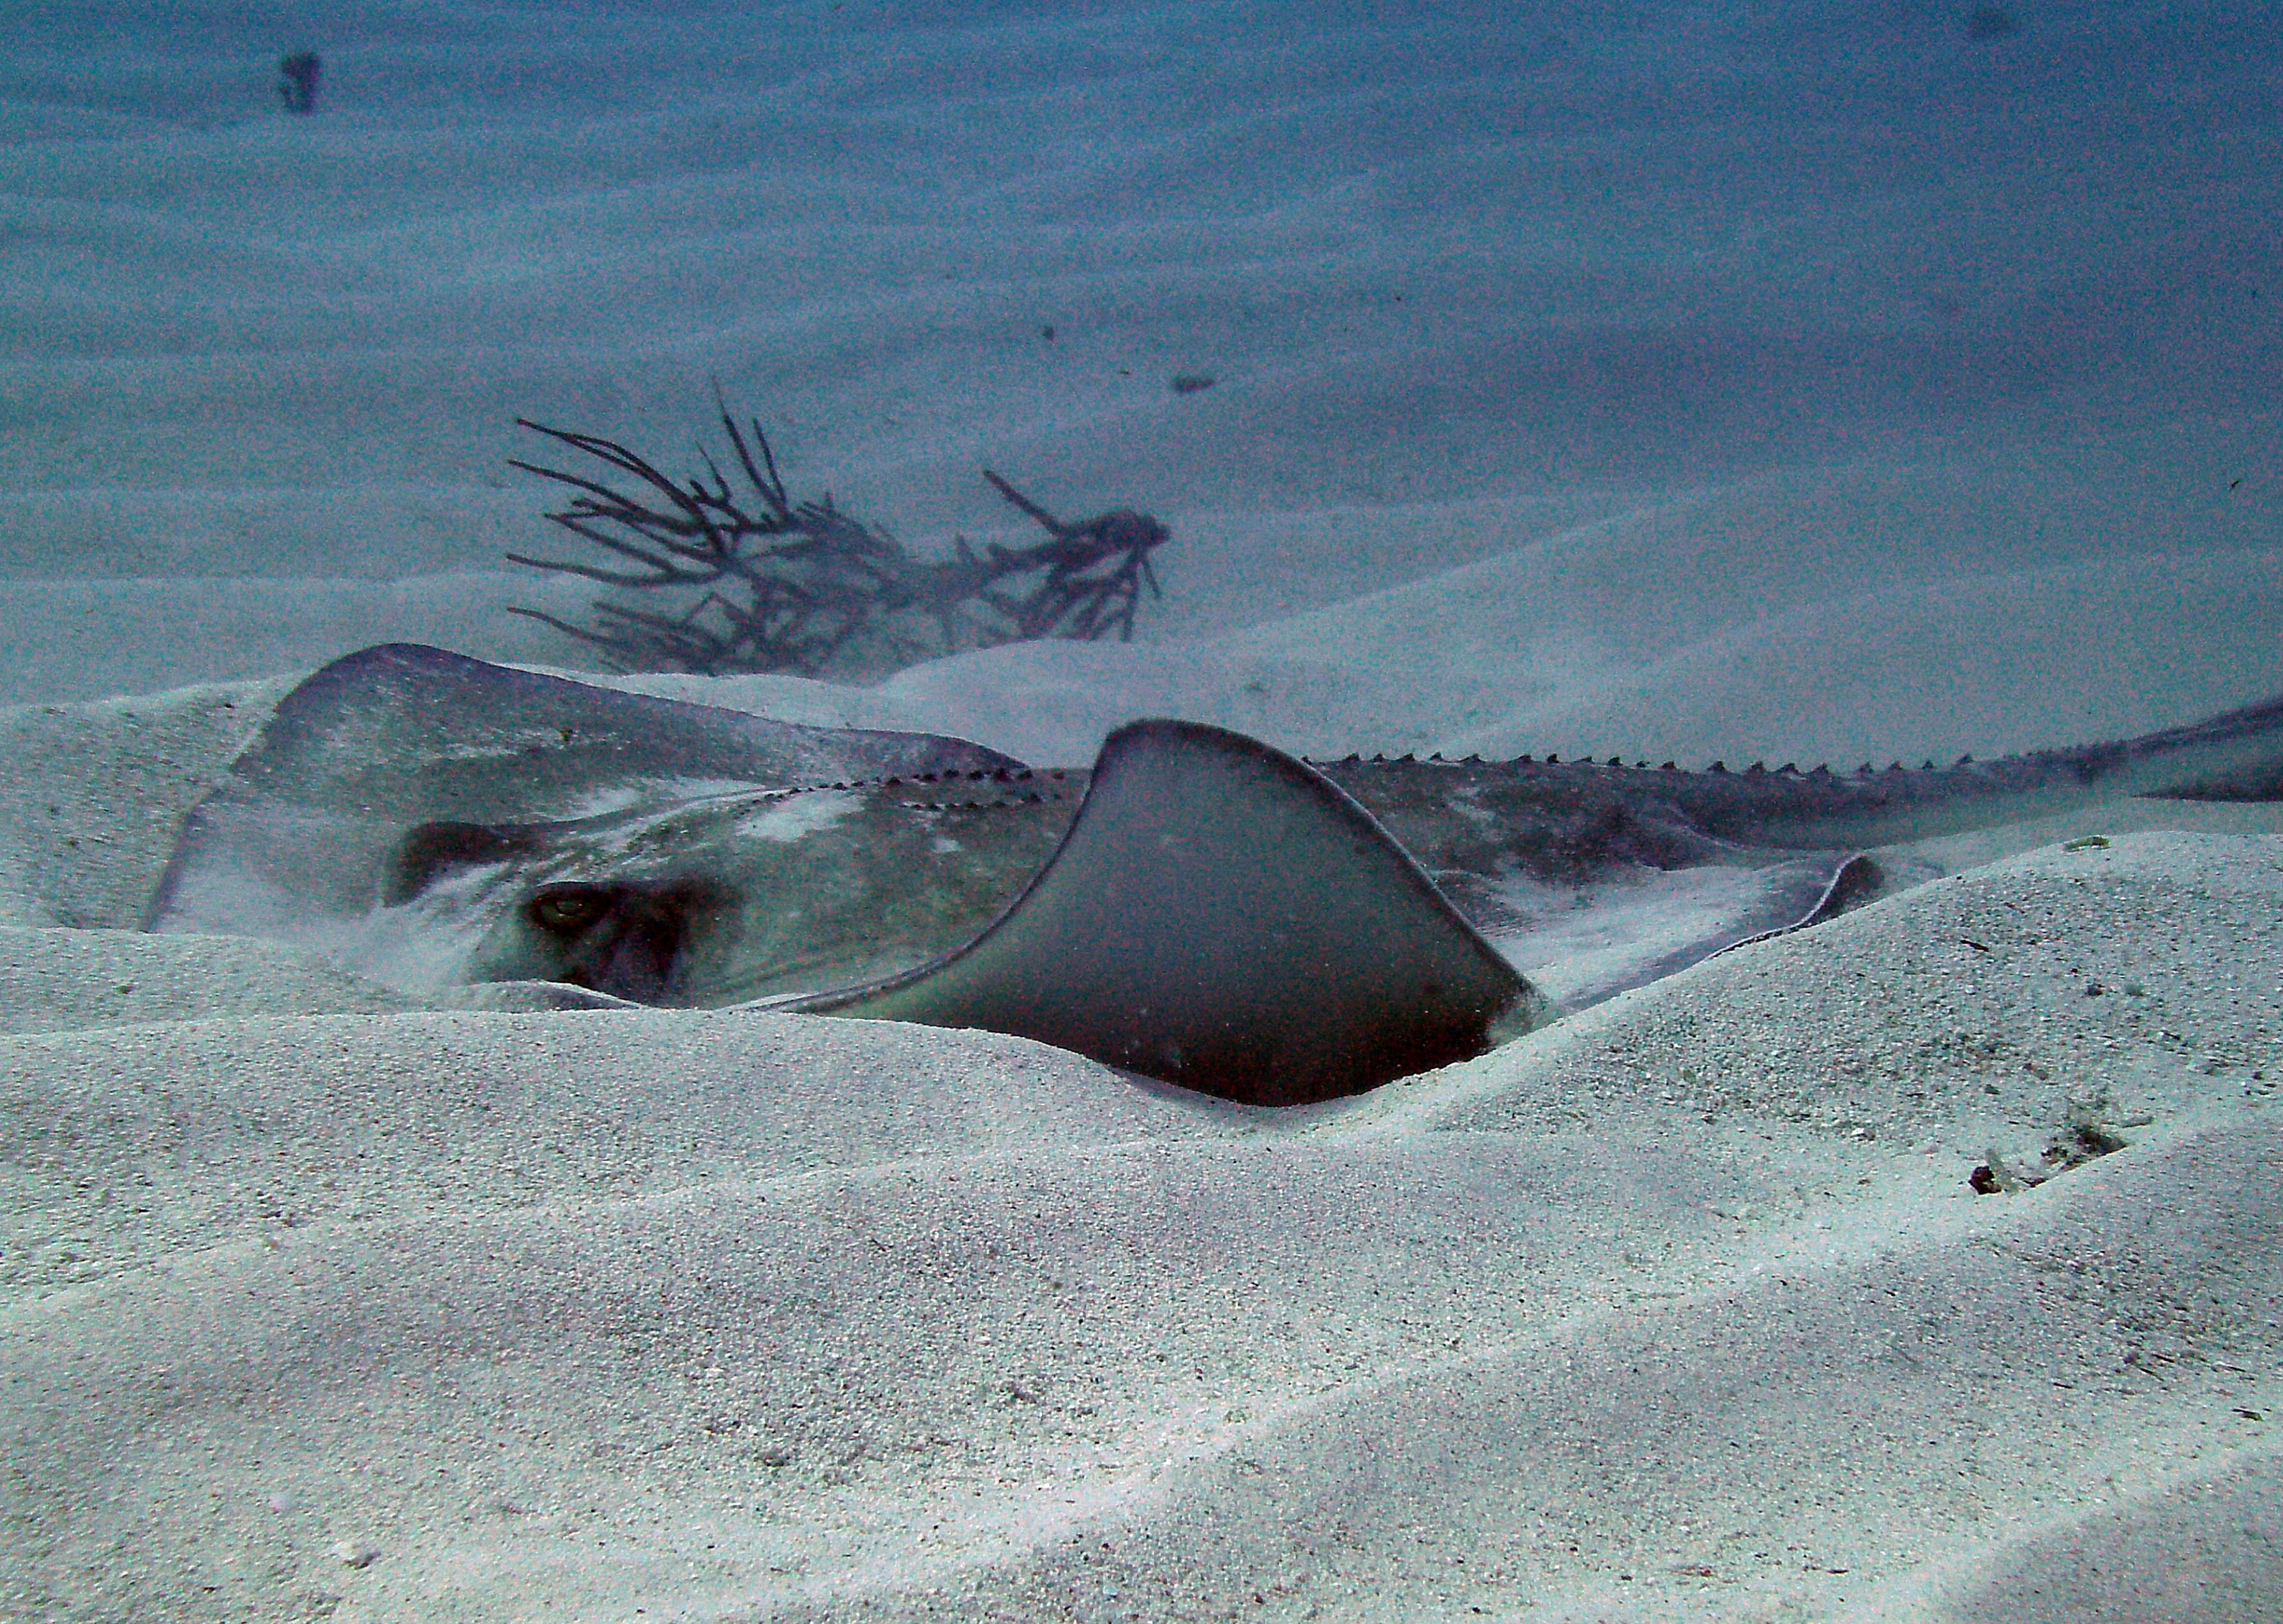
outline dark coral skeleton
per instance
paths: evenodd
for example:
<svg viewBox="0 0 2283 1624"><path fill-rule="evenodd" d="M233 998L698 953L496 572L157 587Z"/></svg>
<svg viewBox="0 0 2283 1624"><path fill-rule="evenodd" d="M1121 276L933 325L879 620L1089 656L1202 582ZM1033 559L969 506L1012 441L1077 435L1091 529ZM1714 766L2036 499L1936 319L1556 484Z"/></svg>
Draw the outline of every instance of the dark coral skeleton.
<svg viewBox="0 0 2283 1624"><path fill-rule="evenodd" d="M663 591L681 602L662 612L615 596L595 599L592 624L582 627L533 608L511 609L593 647L619 671L680 670L708 675L759 672L865 677L952 653L1017 641L1131 639L1142 590L1160 595L1149 555L1169 537L1155 517L1125 508L1065 523L987 468L983 475L1001 496L1046 531L1048 540L1030 547L974 546L958 536L951 559L917 558L886 532L840 511L830 500L793 501L758 420L742 429L716 392L720 420L755 501L736 493L709 453L703 475L679 482L618 442L518 418L518 423L633 479L631 493L599 478L510 458L510 465L556 482L574 493L549 521L621 560L617 568L510 554L510 562L627 591Z"/></svg>

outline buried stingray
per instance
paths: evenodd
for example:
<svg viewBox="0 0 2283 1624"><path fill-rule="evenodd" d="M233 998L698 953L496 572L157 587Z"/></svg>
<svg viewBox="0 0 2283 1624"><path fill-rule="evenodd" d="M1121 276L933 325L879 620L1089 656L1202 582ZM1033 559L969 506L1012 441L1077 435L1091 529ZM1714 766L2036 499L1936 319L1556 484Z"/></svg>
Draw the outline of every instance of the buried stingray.
<svg viewBox="0 0 2283 1624"><path fill-rule="evenodd" d="M289 695L228 782L191 815L152 909L152 929L260 935L310 946L378 979L446 998L770 1006L1015 1032L1227 1099L1272 1106L1332 1098L1481 1052L1499 1038L1762 935L1813 921L1912 879L1858 855L1864 848L2042 816L2126 794L2271 800L2283 796L2283 701L2130 742L1911 771L1698 773L1579 762L1296 761L1240 734L1185 722L1142 721L1113 733L1092 770L1037 770L977 745L925 735L810 728L505 670L401 644L349 656Z"/></svg>

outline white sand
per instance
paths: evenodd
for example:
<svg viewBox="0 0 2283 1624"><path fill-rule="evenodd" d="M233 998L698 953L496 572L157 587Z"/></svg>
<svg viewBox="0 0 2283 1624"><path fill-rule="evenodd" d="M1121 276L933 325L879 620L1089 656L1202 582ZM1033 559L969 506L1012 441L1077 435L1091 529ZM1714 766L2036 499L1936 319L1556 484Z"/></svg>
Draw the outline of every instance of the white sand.
<svg viewBox="0 0 2283 1624"><path fill-rule="evenodd" d="M2272 810L2145 804L1940 843L1918 854L1964 877L1710 965L1482 1060L1339 1108L1276 1117L1203 1105L1011 1039L731 1014L433 1011L265 945L134 935L180 820L297 673L365 643L418 638L491 658L575 664L578 651L503 606L579 610L584 593L502 563L547 540L518 415L623 439L682 474L713 431L706 380L767 422L791 478L926 550L1023 534L977 477L987 463L1064 515L1134 505L1173 526L1137 644L987 650L860 689L783 678L631 683L812 721L955 731L1041 762L1083 761L1107 727L1152 712L1227 723L1290 749L1913 762L2135 734L2282 693L2282 144L2266 10L2014 4L1993 7L812 4L17 7L0 65L0 826L1 1620L1013 1619L2231 1620L2283 1618L2278 1278L2279 825ZM2077 1100L2131 1145L2023 1194L1969 1195L1980 1157L2033 1166ZM277 110L278 55L324 55L317 114Z"/></svg>
<svg viewBox="0 0 2283 1624"><path fill-rule="evenodd" d="M1479 1060L1332 1107L1276 1115L1204 1102L1011 1037L739 1013L429 1013L292 955L238 942L47 928L0 935L0 1160L4 1177L0 1616L31 1619L440 1620L823 1618L2248 1619L2283 1597L2283 835L2146 834L2073 854L2048 844L1627 996ZM40 843L47 779L18 781L19 910L117 928L156 874L165 822L275 687L14 713L12 724L80 742L79 772L114 794L100 848ZM2111 1125L2130 1146L2017 1194L1973 1195L1966 1176L1991 1150L2023 1169L2076 1119Z"/></svg>
<svg viewBox="0 0 2283 1624"><path fill-rule="evenodd" d="M367 643L411 637L499 659L576 661L579 650L503 606L578 610L580 589L503 564L503 554L573 548L540 521L556 492L505 463L543 455L517 416L621 439L680 476L716 440L708 379L767 425L791 480L928 551L1025 532L978 477L990 465L1061 514L1136 506L1172 524L1144 639L1186 649L1152 676L1159 705L1285 736L1341 724L1326 745L1793 756L1986 751L2139 731L2283 691L2275 585L2283 517L2273 380L2283 373L2282 166L2263 11L2006 4L2014 32L1969 31L1968 7L1438 5L798 3L268 8L183 0L162 7L33 8L0 61L0 702L87 699L308 668ZM1016 672L1017 711L1058 703L1065 757L1102 725L1060 669ZM287 117L272 91L278 55L304 48L326 63L317 113ZM1738 681L1782 698L1741 717L1718 707ZM1433 579L1476 567L1457 597Z"/></svg>

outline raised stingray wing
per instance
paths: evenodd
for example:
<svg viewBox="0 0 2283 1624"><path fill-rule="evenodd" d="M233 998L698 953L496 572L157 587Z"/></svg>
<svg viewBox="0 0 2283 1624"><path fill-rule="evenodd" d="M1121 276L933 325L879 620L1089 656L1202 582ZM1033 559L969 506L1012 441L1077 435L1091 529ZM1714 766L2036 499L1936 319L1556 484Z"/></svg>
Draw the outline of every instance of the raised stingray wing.
<svg viewBox="0 0 2283 1624"><path fill-rule="evenodd" d="M1247 1104L1289 1105L1339 1097L1483 1052L1495 1038L1548 1019L1547 1001L1459 915L1420 868L1352 799L1307 766L1242 734L1194 723L1149 719L1119 729L1104 742L1087 797L1061 847L1017 901L973 943L932 964L877 985L803 999L791 1006L817 1013L996 1030L1036 1038L1124 1068Z"/></svg>

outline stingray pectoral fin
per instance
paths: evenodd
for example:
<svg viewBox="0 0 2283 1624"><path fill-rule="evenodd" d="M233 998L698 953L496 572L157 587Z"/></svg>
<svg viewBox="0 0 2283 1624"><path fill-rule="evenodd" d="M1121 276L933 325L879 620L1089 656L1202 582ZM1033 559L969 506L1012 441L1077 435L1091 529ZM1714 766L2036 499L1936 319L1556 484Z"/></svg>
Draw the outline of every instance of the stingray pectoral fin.
<svg viewBox="0 0 2283 1624"><path fill-rule="evenodd" d="M1876 898L1889 882L1886 870L1868 854L1856 853L1846 856L1832 871L1812 906L1797 916L1741 937L1703 956L1712 957L1786 936L1827 921Z"/></svg>
<svg viewBox="0 0 2283 1624"><path fill-rule="evenodd" d="M1416 864L1348 796L1304 765L1238 734L1196 724L1156 719L1126 726L1106 741L1080 812L1056 854L1009 909L966 948L896 979L799 1004L812 1012L1001 1031L1038 1039L1127 1068L1243 1103L1284 1106L1339 1097L1483 1052L1495 1037L1543 1022L1550 1006L1452 907Z"/></svg>

